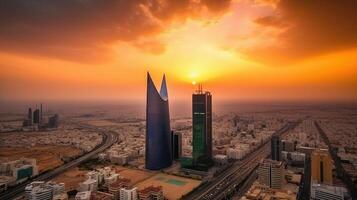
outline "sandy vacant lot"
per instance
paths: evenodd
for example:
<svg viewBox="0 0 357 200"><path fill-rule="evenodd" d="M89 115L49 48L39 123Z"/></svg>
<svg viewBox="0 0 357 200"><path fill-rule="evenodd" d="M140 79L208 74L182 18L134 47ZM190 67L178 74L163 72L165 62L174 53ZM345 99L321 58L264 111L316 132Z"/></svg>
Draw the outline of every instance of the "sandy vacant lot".
<svg viewBox="0 0 357 200"><path fill-rule="evenodd" d="M149 186L162 186L164 193L165 197L169 199L179 199L182 195L186 194L191 191L195 188L201 183L200 181L187 178L170 175L159 172L147 171L127 168L119 166L113 166L118 173L123 177L131 179L132 183L139 189L143 189Z"/></svg>
<svg viewBox="0 0 357 200"><path fill-rule="evenodd" d="M159 173L154 176L138 183L136 185L139 189L143 189L149 186L163 186L164 196L170 200L176 199L180 199L182 195L186 194L195 188L200 184L200 181L186 178L169 175L161 173Z"/></svg>
<svg viewBox="0 0 357 200"><path fill-rule="evenodd" d="M156 175L156 173L152 172L151 172L140 170L125 168L124 168L120 170L120 167L118 170L115 166L117 172L123 177L126 178L130 179L132 184L136 184L140 182L144 181Z"/></svg>
<svg viewBox="0 0 357 200"><path fill-rule="evenodd" d="M68 170L64 173L60 175L53 179L54 182L61 183L65 183L65 189L66 191L70 191L78 188L80 182L82 182L86 180L86 175L87 171L83 170L80 170L76 167Z"/></svg>
<svg viewBox="0 0 357 200"><path fill-rule="evenodd" d="M60 157L72 157L81 154L81 150L73 147L67 146L37 146L33 147L26 148L14 147L0 147L0 161L6 161L15 160L23 157L28 158L35 158L39 167L39 171L40 173L46 170L54 168L63 164Z"/></svg>
<svg viewBox="0 0 357 200"><path fill-rule="evenodd" d="M112 165L111 167L122 177L130 179L134 186L138 187L139 190L151 186L163 186L164 196L170 200L180 199L182 195L186 194L191 191L198 186L201 182L197 180L165 174L160 172L147 171L127 168L125 167ZM89 172L84 170L80 170L76 167L69 170L57 177L52 180L59 183L61 182L65 183L66 187L66 191L72 190L78 188L80 182L83 182L86 178L86 173Z"/></svg>
<svg viewBox="0 0 357 200"><path fill-rule="evenodd" d="M105 120L93 120L92 121L88 121L84 122L90 125L97 126L119 126L117 125L119 124L115 123Z"/></svg>

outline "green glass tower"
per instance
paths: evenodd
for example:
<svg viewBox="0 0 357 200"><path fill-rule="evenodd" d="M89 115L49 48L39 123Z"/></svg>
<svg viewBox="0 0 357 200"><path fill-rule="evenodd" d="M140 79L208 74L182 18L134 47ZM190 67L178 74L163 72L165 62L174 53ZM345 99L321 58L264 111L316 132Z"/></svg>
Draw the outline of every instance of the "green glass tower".
<svg viewBox="0 0 357 200"><path fill-rule="evenodd" d="M192 120L193 126L192 124L193 130L192 129L193 139L192 143L193 147L193 151L192 153L193 159L193 164L192 162L194 168L200 170L206 170L213 164L212 157L212 95L208 92L202 92L202 86L200 85L198 91L192 95Z"/></svg>

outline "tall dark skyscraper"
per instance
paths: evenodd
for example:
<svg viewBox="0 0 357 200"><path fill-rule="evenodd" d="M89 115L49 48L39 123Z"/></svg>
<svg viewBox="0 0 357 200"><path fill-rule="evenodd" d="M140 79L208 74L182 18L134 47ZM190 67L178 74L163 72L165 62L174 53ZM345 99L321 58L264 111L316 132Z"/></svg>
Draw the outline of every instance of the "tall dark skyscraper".
<svg viewBox="0 0 357 200"><path fill-rule="evenodd" d="M193 130L192 128L193 140L192 142L193 146L193 151L192 155L193 159L193 167L200 170L201 169L206 170L213 164L212 159L212 95L208 92L202 92L202 86L200 86L197 92L192 95L192 120L193 126L192 124Z"/></svg>
<svg viewBox="0 0 357 200"><path fill-rule="evenodd" d="M33 123L35 124L39 124L40 122L40 110L38 109L36 109L33 114Z"/></svg>
<svg viewBox="0 0 357 200"><path fill-rule="evenodd" d="M43 121L43 116L42 103L40 105L40 118L39 123L41 124Z"/></svg>
<svg viewBox="0 0 357 200"><path fill-rule="evenodd" d="M176 131L172 131L172 137L171 135L172 141L172 147L173 159L176 160L180 158L181 158L182 154L182 137L181 133Z"/></svg>
<svg viewBox="0 0 357 200"><path fill-rule="evenodd" d="M146 151L145 164L147 169L154 170L159 170L168 167L172 164L172 150L170 122L169 112L168 95L165 75L164 74L161 86L160 93L157 90L151 78L149 72L147 75L147 94L146 117Z"/></svg>
<svg viewBox="0 0 357 200"><path fill-rule="evenodd" d="M28 125L32 125L33 121L33 117L32 110L30 107L28 110Z"/></svg>
<svg viewBox="0 0 357 200"><path fill-rule="evenodd" d="M275 136L273 135L271 139L271 159L274 160L281 161L281 156L282 146L281 141L279 137L280 136Z"/></svg>

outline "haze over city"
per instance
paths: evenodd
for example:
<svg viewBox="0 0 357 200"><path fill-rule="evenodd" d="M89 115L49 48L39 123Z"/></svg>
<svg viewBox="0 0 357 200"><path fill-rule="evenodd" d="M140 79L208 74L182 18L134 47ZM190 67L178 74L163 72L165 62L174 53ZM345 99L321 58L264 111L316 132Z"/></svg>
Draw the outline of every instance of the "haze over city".
<svg viewBox="0 0 357 200"><path fill-rule="evenodd" d="M0 0L0 199L11 200L249 200L353 200L357 198L357 1L351 0L90 0Z"/></svg>
<svg viewBox="0 0 357 200"><path fill-rule="evenodd" d="M194 89L192 82L201 82L216 95L216 100L267 101L355 101L357 97L356 38L357 29L356 2L346 0L338 3L333 1L278 1L250 0L232 1L228 0L176 1L145 1L141 0L127 1L2 1L0 9L0 58L1 78L0 93L3 100L88 100L143 101L145 92L145 75L148 70L157 80L163 72L167 75L173 100L186 100Z"/></svg>

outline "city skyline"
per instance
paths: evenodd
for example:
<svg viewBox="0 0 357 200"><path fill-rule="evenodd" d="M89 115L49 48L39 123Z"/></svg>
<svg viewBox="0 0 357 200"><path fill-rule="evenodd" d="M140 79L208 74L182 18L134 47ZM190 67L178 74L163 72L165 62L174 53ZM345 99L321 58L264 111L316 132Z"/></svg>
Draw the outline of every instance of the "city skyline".
<svg viewBox="0 0 357 200"><path fill-rule="evenodd" d="M4 2L0 9L0 76L1 80L0 95L3 100L47 100L88 101L106 100L132 102L144 100L146 71L151 71L154 78L164 72L170 77L169 83L172 89L173 101L189 99L189 95L194 89L193 82L204 83L216 97L217 101L241 100L246 101L356 101L357 70L355 57L357 50L355 1L346 0L341 3L330 1L251 1L247 0L237 1L167 1L83 1L39 2L26 3L22 0Z"/></svg>
<svg viewBox="0 0 357 200"><path fill-rule="evenodd" d="M267 199L302 200L352 200L357 198L357 0L351 0L87 0L0 0L0 199L17 200L174 200L248 200Z"/></svg>

